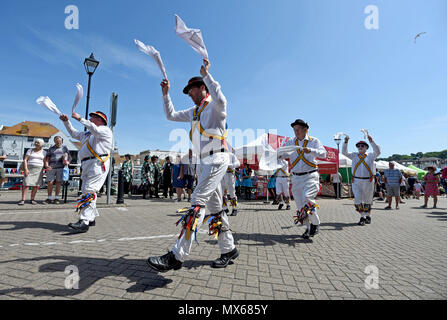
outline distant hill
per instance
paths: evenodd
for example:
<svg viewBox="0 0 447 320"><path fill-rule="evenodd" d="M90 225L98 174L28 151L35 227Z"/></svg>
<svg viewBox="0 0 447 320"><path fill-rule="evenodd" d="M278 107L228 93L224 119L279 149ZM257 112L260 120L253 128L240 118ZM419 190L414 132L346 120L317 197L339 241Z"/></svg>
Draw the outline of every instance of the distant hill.
<svg viewBox="0 0 447 320"><path fill-rule="evenodd" d="M436 157L437 158L443 159L447 159L447 150L442 150L444 151L434 152L436 151L426 153L418 152L416 154L412 153L410 155L406 155L394 154L391 156L387 158L381 158L376 160L380 160L390 161L409 160L416 160L420 158Z"/></svg>

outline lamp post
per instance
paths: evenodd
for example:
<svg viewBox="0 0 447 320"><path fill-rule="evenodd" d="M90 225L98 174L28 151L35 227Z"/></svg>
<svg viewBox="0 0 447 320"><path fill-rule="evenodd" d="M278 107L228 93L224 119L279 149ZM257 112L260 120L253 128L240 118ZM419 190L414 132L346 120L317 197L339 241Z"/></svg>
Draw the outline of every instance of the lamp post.
<svg viewBox="0 0 447 320"><path fill-rule="evenodd" d="M88 83L88 87L86 103L86 112L85 119L88 119L89 109L90 92L91 84L91 80L92 76L95 72L97 67L98 67L99 63L94 57L93 53L91 53L90 57L85 59L84 63L85 69L89 77ZM84 131L88 130L85 126Z"/></svg>
<svg viewBox="0 0 447 320"><path fill-rule="evenodd" d="M339 164L340 158L339 146L341 142L341 138L340 135L335 135L334 137L334 141L337 145L338 154L337 169L337 176L339 172ZM341 181L337 188L336 193L337 191L336 197L338 200L340 192L338 189L339 187L340 189L341 183L342 181Z"/></svg>

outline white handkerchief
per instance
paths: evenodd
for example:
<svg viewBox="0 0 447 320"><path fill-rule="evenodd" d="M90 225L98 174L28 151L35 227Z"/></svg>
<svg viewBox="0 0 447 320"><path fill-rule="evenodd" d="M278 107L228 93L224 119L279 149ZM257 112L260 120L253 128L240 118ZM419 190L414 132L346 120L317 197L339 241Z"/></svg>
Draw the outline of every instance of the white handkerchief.
<svg viewBox="0 0 447 320"><path fill-rule="evenodd" d="M364 135L364 139L366 140L369 134L367 129L361 129L361 131Z"/></svg>
<svg viewBox="0 0 447 320"><path fill-rule="evenodd" d="M140 41L135 39L134 41L140 51L148 55L152 56L155 61L159 67L164 77L164 79L168 79L167 76L166 71L159 52L152 46L147 45Z"/></svg>
<svg viewBox="0 0 447 320"><path fill-rule="evenodd" d="M204 58L208 60L208 53L202 37L201 29L189 29L178 15L175 15L176 19L176 27L175 32L179 37L183 39L197 52Z"/></svg>
<svg viewBox="0 0 447 320"><path fill-rule="evenodd" d="M48 96L41 96L35 101L39 104L45 107L51 111L59 115L59 116L62 115L62 114L56 106L51 100Z"/></svg>
<svg viewBox="0 0 447 320"><path fill-rule="evenodd" d="M81 99L82 99L83 95L83 87L78 82L76 85L77 91L76 95L72 109L73 114L74 113L76 108L76 107Z"/></svg>
<svg viewBox="0 0 447 320"><path fill-rule="evenodd" d="M347 134L343 132L340 132L334 135L334 139L340 139L342 135L343 135L349 138L348 134Z"/></svg>

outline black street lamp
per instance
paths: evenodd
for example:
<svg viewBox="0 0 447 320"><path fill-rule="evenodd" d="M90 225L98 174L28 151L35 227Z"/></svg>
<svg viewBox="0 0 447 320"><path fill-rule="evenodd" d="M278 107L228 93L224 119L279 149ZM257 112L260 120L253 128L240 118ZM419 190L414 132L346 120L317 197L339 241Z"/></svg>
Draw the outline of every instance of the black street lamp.
<svg viewBox="0 0 447 320"><path fill-rule="evenodd" d="M94 57L93 53L91 53L90 57L85 59L84 63L85 69L89 77L88 83L88 87L86 103L86 112L85 119L88 119L89 111L89 102L90 96L91 78L94 73L95 73L97 66L98 68L99 62ZM85 126L84 131L88 130Z"/></svg>

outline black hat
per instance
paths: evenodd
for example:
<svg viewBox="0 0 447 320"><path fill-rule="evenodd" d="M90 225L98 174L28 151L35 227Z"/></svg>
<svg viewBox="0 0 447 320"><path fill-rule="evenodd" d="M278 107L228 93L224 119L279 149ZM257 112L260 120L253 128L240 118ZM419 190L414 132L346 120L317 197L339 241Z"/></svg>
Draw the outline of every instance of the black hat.
<svg viewBox="0 0 447 320"><path fill-rule="evenodd" d="M146 155L144 159L146 161L150 159L150 155Z"/></svg>
<svg viewBox="0 0 447 320"><path fill-rule="evenodd" d="M365 145L366 145L367 149L369 149L369 146L367 142L365 141L361 141L363 140L360 141L356 143L356 147L357 147L362 144Z"/></svg>
<svg viewBox="0 0 447 320"><path fill-rule="evenodd" d="M188 81L188 85L183 89L183 93L187 95L191 87L196 86L205 85L206 88L206 86L204 82L202 77L193 77Z"/></svg>
<svg viewBox="0 0 447 320"><path fill-rule="evenodd" d="M299 125L307 128L308 130L309 128L308 122L307 124L305 121L304 121L300 119L298 119L290 125L292 126L290 127L294 127L295 125Z"/></svg>

